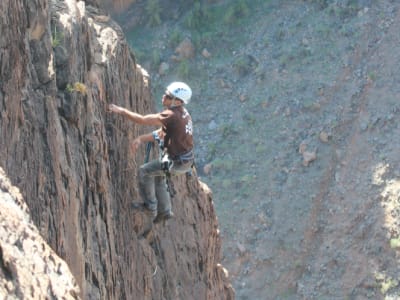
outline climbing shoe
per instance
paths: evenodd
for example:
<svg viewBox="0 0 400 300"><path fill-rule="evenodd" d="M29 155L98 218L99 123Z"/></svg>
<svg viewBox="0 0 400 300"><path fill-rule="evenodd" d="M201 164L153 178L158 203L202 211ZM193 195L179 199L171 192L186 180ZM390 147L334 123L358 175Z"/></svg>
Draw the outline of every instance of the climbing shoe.
<svg viewBox="0 0 400 300"><path fill-rule="evenodd" d="M174 215L172 211L166 211L168 212L158 213L157 215L153 222L153 223L157 224L161 222L164 222L174 217Z"/></svg>
<svg viewBox="0 0 400 300"><path fill-rule="evenodd" d="M154 219L157 215L157 211L156 210L152 210L146 207L147 206L143 203L132 203L131 208L135 210L141 211L142 212L146 215Z"/></svg>

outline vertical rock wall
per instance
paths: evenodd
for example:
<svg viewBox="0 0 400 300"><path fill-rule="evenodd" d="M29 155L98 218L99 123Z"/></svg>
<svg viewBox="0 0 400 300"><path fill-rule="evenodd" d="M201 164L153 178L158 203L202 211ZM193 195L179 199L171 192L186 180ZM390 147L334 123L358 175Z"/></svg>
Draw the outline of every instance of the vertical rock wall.
<svg viewBox="0 0 400 300"><path fill-rule="evenodd" d="M111 19L97 8L95 1L57 0L2 0L0 7L0 163L15 185L19 187L27 202L34 222L49 245L67 262L81 289L83 299L188 299L195 294L202 295L197 299L226 299L235 297L223 269L218 263L220 259L220 241L210 193L195 176L177 179L176 186L179 192L173 203L177 218L164 227L157 225L147 239L140 238L140 233L146 222L141 215L134 215L130 208L131 201L139 201L136 180L136 168L143 160L143 153L133 157L129 151L129 142L144 130L106 112L108 102L115 102L140 113L150 112L153 108L149 91L149 78L136 62L127 45L121 30Z"/></svg>

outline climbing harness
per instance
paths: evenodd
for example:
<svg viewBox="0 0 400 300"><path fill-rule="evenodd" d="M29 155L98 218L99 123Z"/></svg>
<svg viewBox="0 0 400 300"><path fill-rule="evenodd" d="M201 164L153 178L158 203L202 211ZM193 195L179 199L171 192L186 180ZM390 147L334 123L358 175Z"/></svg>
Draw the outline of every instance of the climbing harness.
<svg viewBox="0 0 400 300"><path fill-rule="evenodd" d="M171 175L170 170L173 163L170 159L168 154L162 152L161 155L162 155L161 160L162 164L161 166L163 171L164 171L166 178L167 191L168 191L172 199L176 194L176 193L173 182L171 179Z"/></svg>
<svg viewBox="0 0 400 300"><path fill-rule="evenodd" d="M192 164L190 169L187 173L190 177L192 174L192 169L194 165L194 154L193 150L191 150L175 157L170 157L164 150L164 140L159 137L157 131L153 131L152 134L155 141L159 145L160 153L161 169L164 171L166 178L167 189L172 199L176 193L173 182L171 179L171 173L170 171L174 163L181 164L185 164L192 160ZM149 162L150 154L151 150L155 143L153 142L147 142L146 147L145 163Z"/></svg>
<svg viewBox="0 0 400 300"><path fill-rule="evenodd" d="M158 138L156 140L158 143L160 147L160 155L161 163L162 161L161 167L165 174L166 178L167 191L168 191L172 199L175 195L176 195L176 193L173 182L171 179L170 169L172 165L172 161L169 158L168 154L164 153L163 150L164 149L163 145L163 141ZM151 142L146 143L146 148L145 163L149 162L150 154L151 150L155 143Z"/></svg>

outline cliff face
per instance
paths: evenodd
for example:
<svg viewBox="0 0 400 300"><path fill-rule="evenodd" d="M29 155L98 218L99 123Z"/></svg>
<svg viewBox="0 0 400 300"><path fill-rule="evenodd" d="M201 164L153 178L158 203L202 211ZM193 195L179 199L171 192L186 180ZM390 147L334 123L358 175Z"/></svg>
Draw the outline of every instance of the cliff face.
<svg viewBox="0 0 400 300"><path fill-rule="evenodd" d="M0 280L0 299L78 299L79 293L79 289L74 278L65 262L49 247L40 235L37 229L32 223L27 206L17 188L11 185L3 170L0 167Z"/></svg>
<svg viewBox="0 0 400 300"><path fill-rule="evenodd" d="M221 244L210 192L195 176L175 179L177 196L172 200L176 218L163 226L158 224L146 239L139 237L147 225L142 215L133 213L130 207L132 201L140 202L136 181L137 166L143 161L143 153L133 157L129 150L129 144L143 129L106 113L107 103L114 102L140 113L150 112L153 108L149 88L149 78L136 62L126 43L121 29L97 8L95 1L55 0L5 0L0 3L0 135L0 163L13 183L19 187L30 210L33 221L46 241L67 263L80 286L82 299L190 299L194 294L199 299L226 299L235 297L223 269L219 264Z"/></svg>

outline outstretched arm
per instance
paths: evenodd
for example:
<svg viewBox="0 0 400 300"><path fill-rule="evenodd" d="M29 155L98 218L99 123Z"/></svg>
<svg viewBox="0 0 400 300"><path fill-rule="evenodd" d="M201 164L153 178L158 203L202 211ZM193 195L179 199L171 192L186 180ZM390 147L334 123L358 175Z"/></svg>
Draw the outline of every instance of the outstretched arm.
<svg viewBox="0 0 400 300"><path fill-rule="evenodd" d="M162 122L161 122L158 114L151 114L143 115L133 112L130 111L122 107L118 106L114 104L109 104L109 109L111 112L119 114L138 124L145 125L149 125L162 126Z"/></svg>

